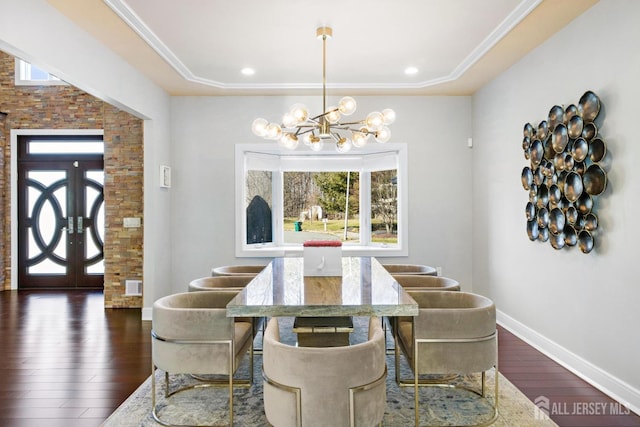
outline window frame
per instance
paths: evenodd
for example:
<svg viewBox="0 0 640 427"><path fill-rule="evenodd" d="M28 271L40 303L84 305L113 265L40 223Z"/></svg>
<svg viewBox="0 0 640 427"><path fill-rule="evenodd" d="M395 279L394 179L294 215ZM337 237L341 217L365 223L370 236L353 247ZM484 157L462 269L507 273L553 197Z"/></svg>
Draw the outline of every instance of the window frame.
<svg viewBox="0 0 640 427"><path fill-rule="evenodd" d="M396 257L408 255L408 193L407 146L403 143L371 144L345 154L341 154L327 147L321 153L301 148L292 151L283 148L276 143L263 143L261 144L236 144L235 148L236 250L236 257L266 257L301 256L303 249L301 244L285 244L283 226L283 172L288 171L313 171L324 172L353 170L360 173L360 208L359 212L360 226L360 240L359 244L343 243L342 250L348 256L391 256ZM397 171L397 219L398 243L393 245L371 242L371 170L388 170L391 163ZM272 171L272 224L273 242L265 243L247 244L246 228L247 224L245 204L246 200L246 171L258 168Z"/></svg>

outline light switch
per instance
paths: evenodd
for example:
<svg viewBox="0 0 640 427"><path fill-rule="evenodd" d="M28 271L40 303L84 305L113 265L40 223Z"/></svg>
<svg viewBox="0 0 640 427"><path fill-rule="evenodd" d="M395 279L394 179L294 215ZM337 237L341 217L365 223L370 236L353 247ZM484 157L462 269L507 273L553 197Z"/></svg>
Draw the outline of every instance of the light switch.
<svg viewBox="0 0 640 427"><path fill-rule="evenodd" d="M123 219L123 226L126 228L137 228L141 227L141 219L136 217L129 217Z"/></svg>

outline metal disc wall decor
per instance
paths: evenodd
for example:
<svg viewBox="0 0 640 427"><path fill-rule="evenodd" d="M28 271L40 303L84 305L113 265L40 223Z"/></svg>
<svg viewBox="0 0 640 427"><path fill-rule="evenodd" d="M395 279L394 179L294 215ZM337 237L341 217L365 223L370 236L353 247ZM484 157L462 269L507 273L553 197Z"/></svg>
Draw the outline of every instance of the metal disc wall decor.
<svg viewBox="0 0 640 427"><path fill-rule="evenodd" d="M523 168L521 178L522 185L529 195L525 211L527 236L532 241L549 242L554 249L570 248L576 246L584 253L589 253L593 250L598 229L598 217L594 211L597 206L597 197L605 191L607 183L607 175L603 165L607 152L607 146L595 123L601 109L601 101L593 91L586 91L576 104L571 104L565 108L555 104L544 119L537 124L528 123L524 124L522 147L528 164Z"/></svg>

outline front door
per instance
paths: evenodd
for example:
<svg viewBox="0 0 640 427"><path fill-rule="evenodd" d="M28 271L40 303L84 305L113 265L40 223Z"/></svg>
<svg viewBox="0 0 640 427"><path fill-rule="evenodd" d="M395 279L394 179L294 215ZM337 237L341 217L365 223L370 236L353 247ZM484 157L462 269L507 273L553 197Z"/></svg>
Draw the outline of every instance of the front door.
<svg viewBox="0 0 640 427"><path fill-rule="evenodd" d="M103 250L104 240L104 204L103 191L104 179L102 145L102 137L59 137L25 136L19 138L18 183L18 287L22 289L31 288L103 288L104 274Z"/></svg>

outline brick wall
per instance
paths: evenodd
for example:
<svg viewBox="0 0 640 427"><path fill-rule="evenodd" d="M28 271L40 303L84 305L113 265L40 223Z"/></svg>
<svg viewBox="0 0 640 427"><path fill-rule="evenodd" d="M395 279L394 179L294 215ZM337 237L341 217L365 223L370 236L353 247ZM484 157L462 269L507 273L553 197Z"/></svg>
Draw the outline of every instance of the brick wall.
<svg viewBox="0 0 640 427"><path fill-rule="evenodd" d="M2 169L0 184L2 195L0 202L0 214L3 220L0 248L0 262L2 266L0 289L9 289L11 276L10 232L11 228L10 177L11 154L10 149L10 130L15 129L103 129L105 146L105 245L104 249L105 265L105 307L142 307L142 297L124 297L124 278L142 279L142 228L124 229L121 222L124 217L142 217L143 165L142 121L72 86L14 86L15 61L12 56L0 52L0 109L6 116L0 115L0 162Z"/></svg>
<svg viewBox="0 0 640 427"><path fill-rule="evenodd" d="M130 217L143 218L143 166L142 121L105 103L104 116L104 130L105 152L104 160L105 176L105 224L106 228L105 245L105 303L109 302L109 307L117 308L121 307L142 306L142 297L124 296L124 279L142 279L143 228L123 228L123 218Z"/></svg>

